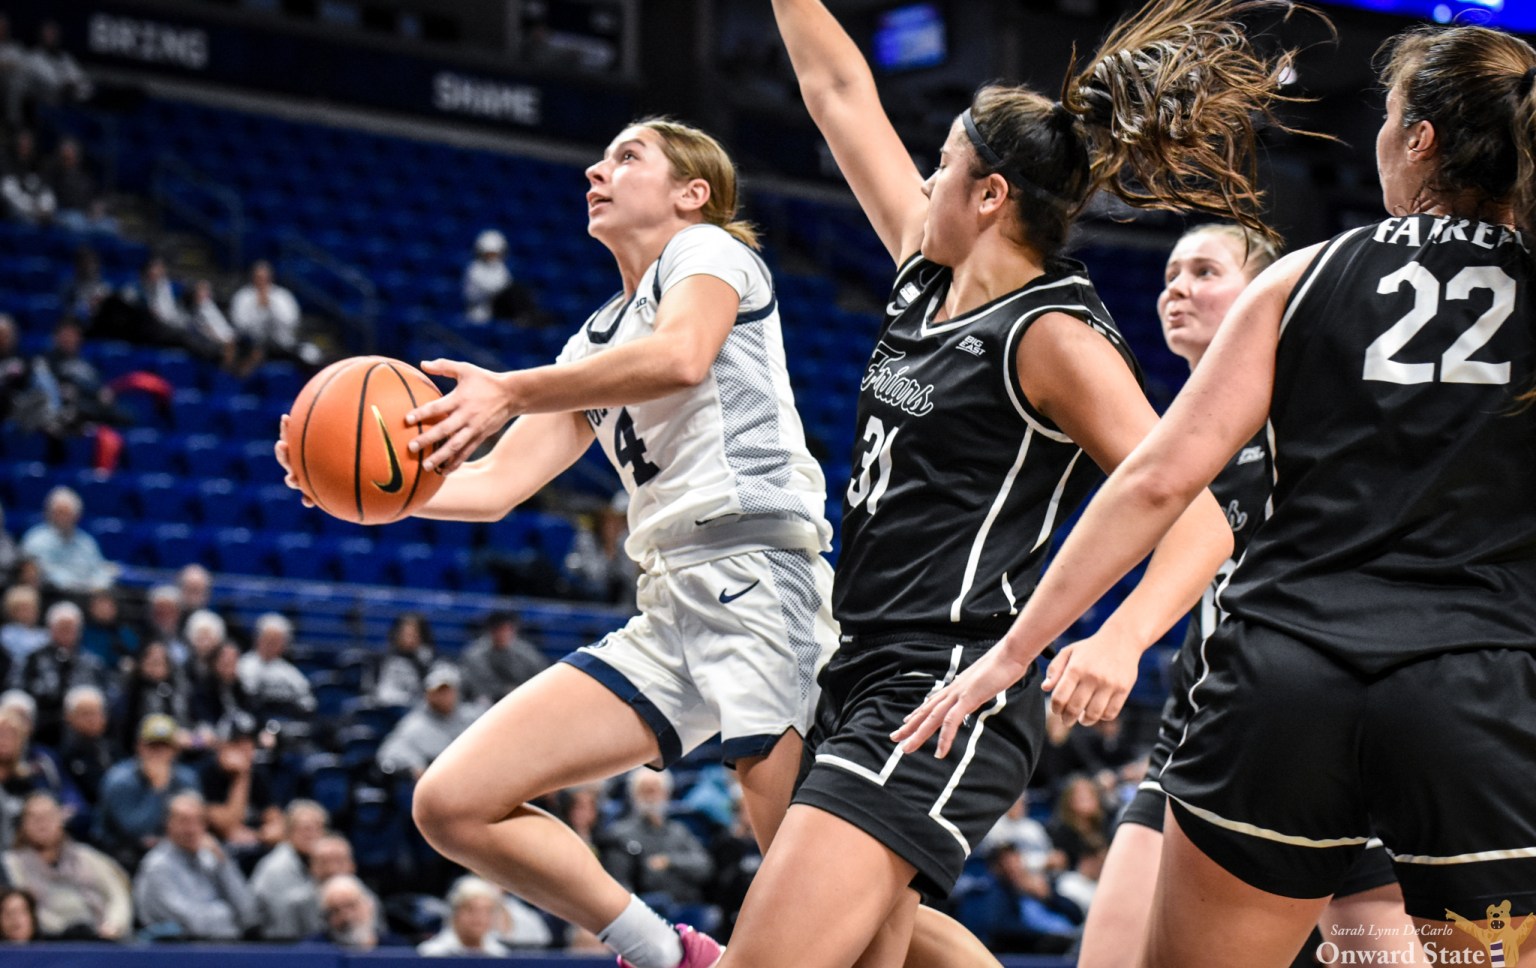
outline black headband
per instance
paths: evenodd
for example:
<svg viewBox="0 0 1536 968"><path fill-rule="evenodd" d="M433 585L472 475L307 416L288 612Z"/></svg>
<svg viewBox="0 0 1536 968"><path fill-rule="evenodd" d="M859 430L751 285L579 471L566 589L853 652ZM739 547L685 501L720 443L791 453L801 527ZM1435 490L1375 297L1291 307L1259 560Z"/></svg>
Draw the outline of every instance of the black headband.
<svg viewBox="0 0 1536 968"><path fill-rule="evenodd" d="M1518 85L1516 91L1516 97L1523 100L1531 91L1536 82L1536 67L1533 67L1526 71Z"/></svg>
<svg viewBox="0 0 1536 968"><path fill-rule="evenodd" d="M1020 188L1040 201L1062 207L1070 207L1072 203L1067 199L1045 189L1026 177L1015 167L1007 166L999 155L987 143L979 131L969 107L961 114L961 120L968 137L979 158L989 167L1001 175L1012 184Z"/></svg>

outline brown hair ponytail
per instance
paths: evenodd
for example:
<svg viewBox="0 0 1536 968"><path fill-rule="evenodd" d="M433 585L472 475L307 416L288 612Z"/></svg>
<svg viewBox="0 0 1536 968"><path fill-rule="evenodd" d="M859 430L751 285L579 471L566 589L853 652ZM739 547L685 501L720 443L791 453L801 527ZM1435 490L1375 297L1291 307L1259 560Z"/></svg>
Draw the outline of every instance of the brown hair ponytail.
<svg viewBox="0 0 1536 968"><path fill-rule="evenodd" d="M1201 213L1232 221L1264 237L1278 240L1261 218L1262 195L1255 174L1256 129L1259 119L1279 125L1271 112L1277 103L1295 99L1279 93L1294 54L1289 49L1268 56L1255 49L1237 17L1255 12L1304 10L1288 0L1153 0L1115 28L1094 56L1080 66L1075 53L1058 104L1020 88L989 87L978 92L971 109L978 134L1004 163L986 167L1025 184L1019 211L1028 243L1048 256L1062 248L1071 222L1094 192L1104 188L1134 207Z"/></svg>

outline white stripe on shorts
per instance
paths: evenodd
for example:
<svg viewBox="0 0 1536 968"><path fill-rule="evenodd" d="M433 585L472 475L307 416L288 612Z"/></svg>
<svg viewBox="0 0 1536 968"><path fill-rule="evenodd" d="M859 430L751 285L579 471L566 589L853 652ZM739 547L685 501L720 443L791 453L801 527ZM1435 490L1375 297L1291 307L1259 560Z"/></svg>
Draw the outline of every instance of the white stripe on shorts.
<svg viewBox="0 0 1536 968"><path fill-rule="evenodd" d="M971 846L954 825L941 816L942 811L960 782L969 764L974 757L975 751L985 727L986 720L1000 712L1006 706L1006 692L1000 692L996 696L992 707L979 715L966 747L964 754L941 794L929 811L929 816L951 833L959 843L963 852L969 856Z"/></svg>
<svg viewBox="0 0 1536 968"><path fill-rule="evenodd" d="M1369 844L1370 837L1351 837L1316 839L1282 833L1245 822L1228 819L1169 795L1174 800L1202 820L1231 831L1282 844L1313 848L1329 848Z"/></svg>
<svg viewBox="0 0 1536 968"><path fill-rule="evenodd" d="M1520 848L1482 851L1449 856L1439 856L1396 854L1388 850L1389 855L1393 861L1400 863L1430 866L1441 866L1492 861L1536 858L1536 846Z"/></svg>

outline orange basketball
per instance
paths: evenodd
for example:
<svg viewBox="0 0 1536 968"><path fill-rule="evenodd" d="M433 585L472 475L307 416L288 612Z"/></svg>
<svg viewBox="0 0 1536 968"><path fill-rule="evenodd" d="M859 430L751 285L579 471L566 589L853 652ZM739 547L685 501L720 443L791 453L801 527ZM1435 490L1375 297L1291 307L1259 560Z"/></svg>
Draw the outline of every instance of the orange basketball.
<svg viewBox="0 0 1536 968"><path fill-rule="evenodd" d="M416 406L442 396L439 390L425 374L407 363L385 357L369 356L340 360L317 373L301 391L293 404L285 436L292 470L302 489L321 509L340 519L361 524L384 524L401 518L431 499L445 478L421 468L422 454L411 454L406 445L420 430L405 423L404 416Z"/></svg>

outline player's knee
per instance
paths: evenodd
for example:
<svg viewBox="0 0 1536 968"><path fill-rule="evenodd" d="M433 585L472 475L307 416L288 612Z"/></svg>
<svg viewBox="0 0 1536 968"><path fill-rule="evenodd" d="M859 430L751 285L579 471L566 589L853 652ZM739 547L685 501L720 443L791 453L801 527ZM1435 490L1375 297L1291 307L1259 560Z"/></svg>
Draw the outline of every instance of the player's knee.
<svg viewBox="0 0 1536 968"><path fill-rule="evenodd" d="M476 816L472 799L463 795L461 785L458 789L441 774L429 770L417 784L413 792L412 809L413 820L425 839L439 850L445 852L467 839L475 825L483 823Z"/></svg>

